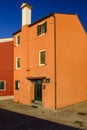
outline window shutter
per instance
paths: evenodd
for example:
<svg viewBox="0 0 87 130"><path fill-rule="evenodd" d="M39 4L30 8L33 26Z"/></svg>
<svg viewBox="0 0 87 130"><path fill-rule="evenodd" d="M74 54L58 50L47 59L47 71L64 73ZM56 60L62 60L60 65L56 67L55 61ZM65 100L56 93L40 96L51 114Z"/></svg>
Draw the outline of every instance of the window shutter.
<svg viewBox="0 0 87 130"><path fill-rule="evenodd" d="M18 63L18 68L20 68L20 58L18 58L18 62L17 65Z"/></svg>
<svg viewBox="0 0 87 130"><path fill-rule="evenodd" d="M18 44L20 44L20 36L18 36Z"/></svg>
<svg viewBox="0 0 87 130"><path fill-rule="evenodd" d="M0 82L0 89L4 89L4 82Z"/></svg>
<svg viewBox="0 0 87 130"><path fill-rule="evenodd" d="M40 25L38 25L37 28L37 36L40 35Z"/></svg>
<svg viewBox="0 0 87 130"><path fill-rule="evenodd" d="M47 22L45 22L42 24L37 26L37 36L43 34L47 32Z"/></svg>
<svg viewBox="0 0 87 130"><path fill-rule="evenodd" d="M18 80L16 81L15 82L15 89L18 90L19 90L20 81Z"/></svg>
<svg viewBox="0 0 87 130"><path fill-rule="evenodd" d="M40 54L40 64L45 64L45 62L46 52L44 51L43 50Z"/></svg>
<svg viewBox="0 0 87 130"><path fill-rule="evenodd" d="M46 34L47 31L47 22L45 22L44 25L44 30Z"/></svg>

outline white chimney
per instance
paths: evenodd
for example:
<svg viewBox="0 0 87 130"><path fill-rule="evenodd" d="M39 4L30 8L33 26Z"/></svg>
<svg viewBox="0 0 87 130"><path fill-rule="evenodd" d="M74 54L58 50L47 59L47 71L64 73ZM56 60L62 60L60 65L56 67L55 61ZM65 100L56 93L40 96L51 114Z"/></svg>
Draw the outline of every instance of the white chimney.
<svg viewBox="0 0 87 130"><path fill-rule="evenodd" d="M31 13L32 7L30 6L26 3L22 3L21 7L22 11L22 26L31 24Z"/></svg>

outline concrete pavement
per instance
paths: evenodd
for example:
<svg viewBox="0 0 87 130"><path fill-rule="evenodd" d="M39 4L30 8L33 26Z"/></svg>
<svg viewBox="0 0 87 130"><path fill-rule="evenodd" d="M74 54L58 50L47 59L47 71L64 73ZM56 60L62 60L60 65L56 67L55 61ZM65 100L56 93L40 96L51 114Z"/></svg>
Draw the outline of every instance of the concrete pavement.
<svg viewBox="0 0 87 130"><path fill-rule="evenodd" d="M13 100L14 99L6 99L4 100L0 100L0 108L6 109L12 111L28 115L42 119L44 119L58 123L74 127L84 130L87 130L87 101L77 104L66 107L61 109L55 110L46 109L42 108L36 108L26 105L18 103L14 103Z"/></svg>
<svg viewBox="0 0 87 130"><path fill-rule="evenodd" d="M0 100L12 99L13 99L13 96L0 96Z"/></svg>

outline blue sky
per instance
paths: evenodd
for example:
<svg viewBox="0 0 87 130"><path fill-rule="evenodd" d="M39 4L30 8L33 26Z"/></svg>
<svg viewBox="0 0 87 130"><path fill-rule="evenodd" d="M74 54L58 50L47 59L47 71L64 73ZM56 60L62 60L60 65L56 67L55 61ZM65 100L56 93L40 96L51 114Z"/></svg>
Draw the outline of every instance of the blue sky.
<svg viewBox="0 0 87 130"><path fill-rule="evenodd" d="M77 13L86 31L87 31L87 0L0 0L0 38L12 37L12 35L13 33L21 28L21 9L20 7L23 2L25 2L31 5L33 9L32 10L32 23L50 14L55 12L62 13L73 14Z"/></svg>

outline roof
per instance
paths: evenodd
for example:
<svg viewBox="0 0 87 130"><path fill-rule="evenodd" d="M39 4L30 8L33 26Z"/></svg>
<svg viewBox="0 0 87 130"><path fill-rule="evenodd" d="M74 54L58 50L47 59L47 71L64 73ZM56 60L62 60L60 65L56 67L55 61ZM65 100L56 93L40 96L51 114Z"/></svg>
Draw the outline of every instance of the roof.
<svg viewBox="0 0 87 130"><path fill-rule="evenodd" d="M51 14L44 17L33 23L28 26L33 26L35 24L48 18L56 14L57 13L51 13Z"/></svg>
<svg viewBox="0 0 87 130"><path fill-rule="evenodd" d="M5 42L13 41L13 38L1 38L0 41L0 43Z"/></svg>
<svg viewBox="0 0 87 130"><path fill-rule="evenodd" d="M56 14L64 14L62 13L52 13L50 14L45 17L44 17L37 21L27 26L29 26L30 27L37 23L46 19L50 17L55 15ZM14 35L18 33L21 32L21 29L17 31L12 34ZM69 15L78 15L76 14L66 14Z"/></svg>
<svg viewBox="0 0 87 130"><path fill-rule="evenodd" d="M17 31L12 34L13 35L17 34L17 33L21 32L21 29Z"/></svg>
<svg viewBox="0 0 87 130"><path fill-rule="evenodd" d="M27 26L32 26L37 23L53 15L54 14L56 13L53 13L49 15L33 23ZM19 30L13 33L13 35L17 34L17 33L21 32L21 29L19 29Z"/></svg>

